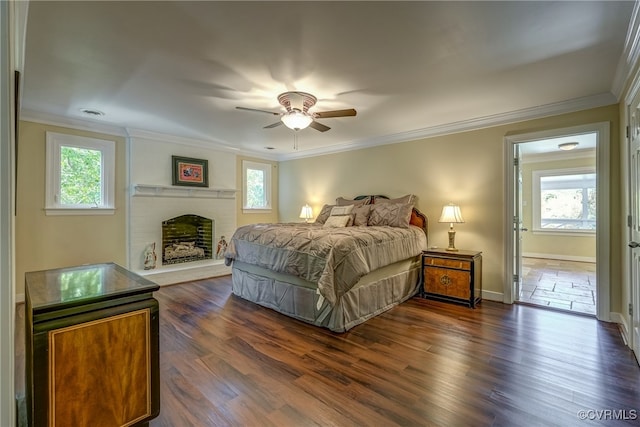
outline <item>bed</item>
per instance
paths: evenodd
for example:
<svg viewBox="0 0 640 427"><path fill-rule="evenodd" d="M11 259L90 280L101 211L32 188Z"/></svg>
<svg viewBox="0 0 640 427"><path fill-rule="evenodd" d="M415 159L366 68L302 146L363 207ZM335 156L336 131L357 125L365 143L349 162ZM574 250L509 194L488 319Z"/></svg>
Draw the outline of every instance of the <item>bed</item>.
<svg viewBox="0 0 640 427"><path fill-rule="evenodd" d="M314 223L291 223L253 224L238 228L230 240L225 256L225 263L232 266L232 290L235 295L286 315L337 332L343 332L409 299L418 292L422 251L427 249L428 222L426 217L413 206L413 196L391 199L382 196L359 196L354 199L338 198L336 205L325 205Z"/></svg>

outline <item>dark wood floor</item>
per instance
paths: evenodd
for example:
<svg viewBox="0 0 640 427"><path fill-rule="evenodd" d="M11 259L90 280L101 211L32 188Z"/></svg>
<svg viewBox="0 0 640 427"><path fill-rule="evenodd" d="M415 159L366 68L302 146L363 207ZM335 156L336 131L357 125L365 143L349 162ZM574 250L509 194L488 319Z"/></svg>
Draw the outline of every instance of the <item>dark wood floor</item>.
<svg viewBox="0 0 640 427"><path fill-rule="evenodd" d="M623 343L616 326L590 318L519 305L505 305L484 300L476 310L415 298L341 335L299 322L231 295L230 276L220 278L162 288L156 294L161 309L161 413L150 426L455 426L535 426L640 425L640 405L640 370L632 353ZM583 421L578 416L583 410L593 419L602 410L616 411L613 416L627 420Z"/></svg>

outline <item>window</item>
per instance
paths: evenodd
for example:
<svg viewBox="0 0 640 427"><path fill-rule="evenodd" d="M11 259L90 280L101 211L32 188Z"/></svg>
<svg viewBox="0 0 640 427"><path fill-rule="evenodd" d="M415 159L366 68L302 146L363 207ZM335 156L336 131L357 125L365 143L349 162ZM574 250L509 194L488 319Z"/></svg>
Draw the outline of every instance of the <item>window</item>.
<svg viewBox="0 0 640 427"><path fill-rule="evenodd" d="M271 164L248 161L243 160L243 210L259 211L271 210Z"/></svg>
<svg viewBox="0 0 640 427"><path fill-rule="evenodd" d="M594 168L580 168L576 169L552 170L533 171L534 230L539 231L582 232L595 232L596 226L596 174Z"/></svg>
<svg viewBox="0 0 640 427"><path fill-rule="evenodd" d="M114 210L115 150L115 142L84 137L47 132L46 141L47 174L46 203L46 215L83 214L113 214Z"/></svg>

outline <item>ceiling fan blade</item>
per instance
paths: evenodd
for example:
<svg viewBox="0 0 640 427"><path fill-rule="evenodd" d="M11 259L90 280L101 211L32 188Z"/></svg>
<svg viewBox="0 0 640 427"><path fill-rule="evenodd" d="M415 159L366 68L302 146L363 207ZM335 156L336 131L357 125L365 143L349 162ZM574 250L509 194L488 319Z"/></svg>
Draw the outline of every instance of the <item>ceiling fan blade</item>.
<svg viewBox="0 0 640 427"><path fill-rule="evenodd" d="M274 128L283 124L283 123L281 120L270 125L264 126L265 129L272 128Z"/></svg>
<svg viewBox="0 0 640 427"><path fill-rule="evenodd" d="M321 132L325 132L329 130L331 128L327 126L320 123L316 121L314 121L310 123L309 127L313 128Z"/></svg>
<svg viewBox="0 0 640 427"><path fill-rule="evenodd" d="M357 113L355 109L346 109L342 110L334 110L330 111L318 112L313 113L314 117L319 118L330 118L337 117L356 116Z"/></svg>
<svg viewBox="0 0 640 427"><path fill-rule="evenodd" d="M282 113L269 111L251 108L241 107L236 107L236 109L248 111L260 112L270 114L279 116L283 114Z"/></svg>

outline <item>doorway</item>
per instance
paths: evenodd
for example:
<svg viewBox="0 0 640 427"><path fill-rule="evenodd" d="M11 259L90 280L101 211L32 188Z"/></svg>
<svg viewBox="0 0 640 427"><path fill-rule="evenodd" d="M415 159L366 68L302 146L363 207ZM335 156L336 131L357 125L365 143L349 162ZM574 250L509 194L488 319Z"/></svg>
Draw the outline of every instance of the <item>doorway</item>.
<svg viewBox="0 0 640 427"><path fill-rule="evenodd" d="M504 303L520 302L541 305L573 312L594 315L601 320L609 320L609 255L607 250L609 237L608 187L609 180L608 161L609 123L595 124L505 137L505 162L510 179L506 179L506 234Z"/></svg>
<svg viewBox="0 0 640 427"><path fill-rule="evenodd" d="M517 143L520 191L519 216L522 220L521 234L521 275L514 299L519 302L595 316L597 299L596 278L596 204L597 200L596 181L596 132L588 132L583 134L555 137L534 141Z"/></svg>

